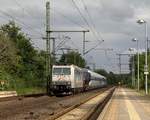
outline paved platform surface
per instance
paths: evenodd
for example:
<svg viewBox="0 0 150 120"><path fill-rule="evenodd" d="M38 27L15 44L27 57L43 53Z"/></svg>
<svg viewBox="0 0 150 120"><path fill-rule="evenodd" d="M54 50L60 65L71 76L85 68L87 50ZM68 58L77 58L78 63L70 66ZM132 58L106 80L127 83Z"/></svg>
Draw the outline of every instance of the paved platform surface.
<svg viewBox="0 0 150 120"><path fill-rule="evenodd" d="M117 88L114 93L112 98L108 104L106 106L104 110L97 120L150 120L150 97L146 96L143 96L133 90L125 88Z"/></svg>

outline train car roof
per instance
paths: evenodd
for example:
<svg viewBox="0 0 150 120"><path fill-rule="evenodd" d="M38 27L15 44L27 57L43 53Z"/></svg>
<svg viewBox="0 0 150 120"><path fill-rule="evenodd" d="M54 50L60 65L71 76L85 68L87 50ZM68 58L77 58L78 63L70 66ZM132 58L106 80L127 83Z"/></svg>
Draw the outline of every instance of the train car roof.
<svg viewBox="0 0 150 120"><path fill-rule="evenodd" d="M107 78L103 76L90 70L87 71L92 75L92 76L101 78L105 79Z"/></svg>
<svg viewBox="0 0 150 120"><path fill-rule="evenodd" d="M73 65L54 65L52 66L57 68L62 67L62 68L65 67L63 68L68 67L72 67L80 69L83 69L77 66L72 64Z"/></svg>
<svg viewBox="0 0 150 120"><path fill-rule="evenodd" d="M73 65L53 65L53 67L65 67L76 66L72 64ZM77 65L76 67L78 67Z"/></svg>

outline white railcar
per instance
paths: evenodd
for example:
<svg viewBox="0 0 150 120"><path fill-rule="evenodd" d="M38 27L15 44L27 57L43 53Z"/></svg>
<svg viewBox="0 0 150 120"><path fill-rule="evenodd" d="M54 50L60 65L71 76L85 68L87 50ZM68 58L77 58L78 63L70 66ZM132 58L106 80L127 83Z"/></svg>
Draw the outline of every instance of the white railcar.
<svg viewBox="0 0 150 120"><path fill-rule="evenodd" d="M83 88L83 74L82 69L74 65L62 65L58 66L60 65L55 66L54 64L52 72L53 73L52 76L52 89L54 93L58 93L69 92L81 91Z"/></svg>
<svg viewBox="0 0 150 120"><path fill-rule="evenodd" d="M89 70L88 71L91 75L91 79L89 83L89 88L92 88L90 89L94 88L98 88L103 87L107 85L107 82L106 77L103 76L99 74Z"/></svg>

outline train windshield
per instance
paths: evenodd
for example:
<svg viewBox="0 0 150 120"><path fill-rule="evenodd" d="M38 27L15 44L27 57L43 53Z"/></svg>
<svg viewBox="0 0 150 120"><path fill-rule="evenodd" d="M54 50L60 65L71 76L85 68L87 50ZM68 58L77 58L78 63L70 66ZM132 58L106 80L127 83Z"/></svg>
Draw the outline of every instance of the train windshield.
<svg viewBox="0 0 150 120"><path fill-rule="evenodd" d="M71 72L70 68L54 68L53 70L53 74L56 75L70 75L71 73Z"/></svg>

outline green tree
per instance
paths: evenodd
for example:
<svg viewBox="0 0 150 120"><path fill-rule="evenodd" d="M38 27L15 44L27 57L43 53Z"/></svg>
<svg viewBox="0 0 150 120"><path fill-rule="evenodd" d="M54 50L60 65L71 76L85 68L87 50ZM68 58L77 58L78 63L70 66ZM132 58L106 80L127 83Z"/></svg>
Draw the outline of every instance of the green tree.
<svg viewBox="0 0 150 120"><path fill-rule="evenodd" d="M18 64L19 60L19 56L17 54L17 49L16 49L14 44L8 37L3 34L3 32L0 32L0 67L3 68L8 71L13 72L16 67Z"/></svg>
<svg viewBox="0 0 150 120"><path fill-rule="evenodd" d="M82 58L81 54L80 54L77 52L71 51L73 52L66 53L68 54L63 54L60 59L58 63L59 64L65 65L68 64L73 64L83 68L84 66L85 68L86 63L84 58Z"/></svg>
<svg viewBox="0 0 150 120"><path fill-rule="evenodd" d="M141 53L143 54L140 54L139 59L140 60L139 65L139 69L140 77L139 75L140 81L140 88L144 88L145 86L145 77L144 72L145 58L145 53ZM137 80L137 65L138 67L137 62L137 55L135 55L134 58L135 74L136 82ZM131 66L133 58L130 58L129 63L130 61L130 72L131 70ZM149 82L150 78L150 75L148 75L148 83L150 86L150 80ZM148 53L148 60L149 62L150 60L150 56ZM148 61L148 69L149 68L150 68L150 65ZM148 70L150 73L150 69L149 69Z"/></svg>
<svg viewBox="0 0 150 120"><path fill-rule="evenodd" d="M117 74L116 76L113 72L109 72L107 79L108 79L108 83L112 85L114 85L118 84Z"/></svg>
<svg viewBox="0 0 150 120"><path fill-rule="evenodd" d="M120 75L114 74L113 72L109 72L109 74L106 70L102 69L99 69L95 70L95 72L102 75L106 77L107 79L108 84L113 85L118 85L118 82L120 82Z"/></svg>
<svg viewBox="0 0 150 120"><path fill-rule="evenodd" d="M15 83L16 85L17 83L20 87L22 83L24 87L32 87L41 86L44 84L45 84L43 80L45 79L45 52L36 50L31 43L31 39L26 36L21 30L21 28L16 25L15 22L11 21L9 23L1 26L0 43L0 67L5 66L5 69L7 69L7 73L12 75L9 76L13 76L14 79L18 80L18 84L17 81Z"/></svg>
<svg viewBox="0 0 150 120"><path fill-rule="evenodd" d="M95 71L95 72L102 75L106 77L108 77L108 74L106 70L102 69L98 69L96 70Z"/></svg>
<svg viewBox="0 0 150 120"><path fill-rule="evenodd" d="M20 59L18 67L16 72L17 74L17 76L21 77L25 77L27 79L33 78L34 74L34 71L36 71L36 67L38 60L39 62L38 56L38 52L35 50L30 41L30 38L26 37L22 31L21 33L21 28L18 27L15 23L16 22L11 21L7 24L2 26L1 28L4 34L9 37L9 38L14 44L16 48L17 50L18 48L17 55L21 56L20 57Z"/></svg>

